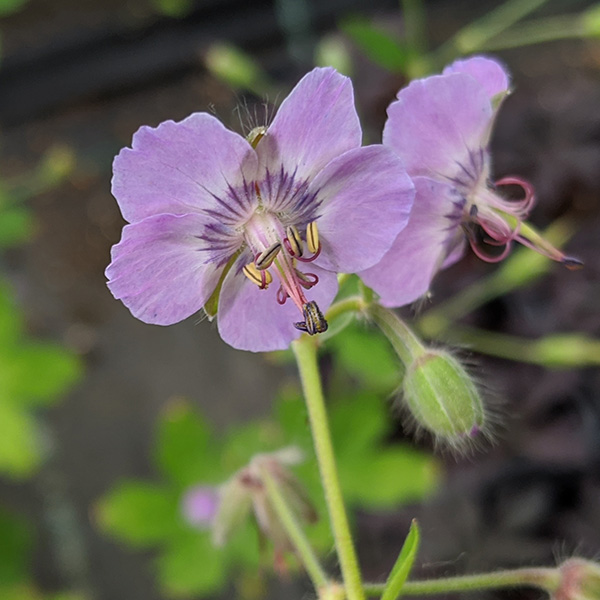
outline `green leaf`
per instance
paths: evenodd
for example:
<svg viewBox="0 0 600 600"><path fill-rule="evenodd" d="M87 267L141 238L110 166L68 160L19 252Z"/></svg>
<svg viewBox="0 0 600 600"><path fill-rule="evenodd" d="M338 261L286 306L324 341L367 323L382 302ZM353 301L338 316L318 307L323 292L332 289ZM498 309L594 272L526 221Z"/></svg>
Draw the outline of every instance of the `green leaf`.
<svg viewBox="0 0 600 600"><path fill-rule="evenodd" d="M220 549L213 546L208 533L189 530L184 530L169 542L165 550L157 560L158 577L165 594L174 597L187 597L192 595L203 596L212 594L223 588L226 582L228 557L226 549Z"/></svg>
<svg viewBox="0 0 600 600"><path fill-rule="evenodd" d="M77 357L58 346L50 343L34 341L20 345L4 356L0 355L0 401L38 404L42 403L46 404L55 400L63 393L77 380L81 373L81 364Z"/></svg>
<svg viewBox="0 0 600 600"><path fill-rule="evenodd" d="M159 467L166 476L181 487L185 487L200 483L214 483L220 481L223 477L219 467L220 458L215 449L213 444L210 426L202 416L188 403L182 400L170 404L164 416L159 423L156 451L156 461Z"/></svg>
<svg viewBox="0 0 600 600"><path fill-rule="evenodd" d="M403 73L407 67L410 55L408 49L403 43L384 31L376 27L366 19L360 18L352 18L341 23L341 30L352 39L371 60L389 71Z"/></svg>
<svg viewBox="0 0 600 600"><path fill-rule="evenodd" d="M7 346L11 345L17 341L22 334L23 330L23 325L20 313L16 307L13 294L8 285L0 280L0 348L6 350Z"/></svg>
<svg viewBox="0 0 600 600"><path fill-rule="evenodd" d="M417 554L420 538L420 532L416 520L413 519L409 532L396 562L388 578L381 600L397 600L401 592L403 586L409 574Z"/></svg>
<svg viewBox="0 0 600 600"><path fill-rule="evenodd" d="M29 0L0 0L0 16L7 15L18 11L22 9Z"/></svg>
<svg viewBox="0 0 600 600"><path fill-rule="evenodd" d="M124 481L98 502L95 511L96 522L101 529L115 537L139 548L151 547L170 536L181 527L182 523L179 514L178 496L166 487L142 481Z"/></svg>
<svg viewBox="0 0 600 600"><path fill-rule="evenodd" d="M328 342L335 352L335 358L346 371L360 380L367 386L377 390L388 391L398 385L402 371L400 364L391 346L383 336L374 331L363 328L358 324L348 326L348 327Z"/></svg>
<svg viewBox="0 0 600 600"><path fill-rule="evenodd" d="M19 516L0 510L0 581L2 585L11 586L28 580L29 563L32 546L32 538L30 529L26 521Z"/></svg>
<svg viewBox="0 0 600 600"><path fill-rule="evenodd" d="M31 475L41 462L41 451L38 427L32 415L15 405L0 401L0 472L14 478L23 478Z"/></svg>
<svg viewBox="0 0 600 600"><path fill-rule="evenodd" d="M408 446L391 446L382 448L374 447L361 457L353 455L352 461L340 460L340 478L345 497L349 503L372 508L391 508L399 505L421 500L430 495L434 490L439 478L439 469L433 458Z"/></svg>
<svg viewBox="0 0 600 600"><path fill-rule="evenodd" d="M21 206L16 206L2 209L0 213L0 248L5 248L14 246L25 242L32 237L34 227L33 218L30 210Z"/></svg>

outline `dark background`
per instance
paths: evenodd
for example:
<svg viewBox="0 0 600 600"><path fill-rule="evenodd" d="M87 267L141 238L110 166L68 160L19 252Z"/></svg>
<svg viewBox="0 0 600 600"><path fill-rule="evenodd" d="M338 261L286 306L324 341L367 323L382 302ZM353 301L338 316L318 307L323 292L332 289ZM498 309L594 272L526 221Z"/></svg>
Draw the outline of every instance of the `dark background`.
<svg viewBox="0 0 600 600"><path fill-rule="evenodd" d="M30 244L8 255L4 261L33 334L61 341L84 357L87 376L61 405L46 415L51 459L34 480L20 485L0 483L1 499L35 521L39 541L35 559L36 578L43 589L86 589L98 600L159 600L148 558L119 547L94 530L89 507L121 477L153 476L149 458L156 416L170 397L190 396L218 426L267 413L282 372L259 355L235 351L221 342L214 326L195 318L168 328L149 326L134 319L107 291L103 273L123 223L110 191L111 159L141 125L182 118L195 111L212 110L231 128L239 129L238 96L204 69L201 55L211 42L226 39L250 51L276 80L291 87L310 66L312 44L352 10L400 26L396 2L383 0L325 0L305 2L311 21L296 45L290 44L280 13L285 2L200 0L188 15L177 20L159 15L143 0L31 0L24 10L2 21L3 57L0 67L1 174L18 174L37 162L47 149L59 141L75 150L78 167L65 184L32 200L38 232ZM503 424L495 448L467 459L443 458L447 468L443 490L429 504L387 514L361 514L358 518L360 554L368 579L386 574L412 516L420 518L424 538L418 573L428 575L553 562L575 553L594 557L600 548L600 404L597 368L562 372L477 356L486 383L499 401ZM493 142L496 174L519 174L535 183L539 202L531 220L541 227L567 212L577 220L578 232L568 251L586 261L585 270L573 273L556 266L545 279L494 302L472 316L472 323L533 338L565 330L600 335L600 193L600 42L574 40L499 53L513 73L516 91L503 106ZM354 83L364 127L375 139L385 117L385 108L404 81L381 70L356 52ZM499 2L427 1L431 40L438 42ZM435 288L440 299L494 268L469 257L439 277ZM288 582L273 597L304 597L309 588ZM577 11L589 2L549 2L554 11Z"/></svg>

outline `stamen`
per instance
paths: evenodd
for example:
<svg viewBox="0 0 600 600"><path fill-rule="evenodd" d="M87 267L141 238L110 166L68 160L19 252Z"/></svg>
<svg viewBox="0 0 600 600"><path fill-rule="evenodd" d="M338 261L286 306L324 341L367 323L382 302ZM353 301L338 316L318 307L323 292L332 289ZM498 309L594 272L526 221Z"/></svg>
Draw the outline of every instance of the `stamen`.
<svg viewBox="0 0 600 600"><path fill-rule="evenodd" d="M303 313L305 320L304 322L298 322L294 323L294 327L299 330L308 333L309 335L313 335L325 332L328 328L328 324L315 301L310 301L303 305Z"/></svg>
<svg viewBox="0 0 600 600"><path fill-rule="evenodd" d="M277 292L277 301L280 305L284 305L286 301L289 296L287 292L283 287L284 286L280 286Z"/></svg>
<svg viewBox="0 0 600 600"><path fill-rule="evenodd" d="M312 273L304 273L296 269L296 273L299 279L299 283L306 289L310 289L319 282L319 278L316 274Z"/></svg>
<svg viewBox="0 0 600 600"><path fill-rule="evenodd" d="M312 221L312 222L308 224L306 231L306 238L307 244L309 251L313 254L318 254L321 248L319 238L317 223L316 221Z"/></svg>
<svg viewBox="0 0 600 600"><path fill-rule="evenodd" d="M258 270L261 271L269 268L277 256L281 248L281 243L276 242L257 256L255 260L255 265Z"/></svg>
<svg viewBox="0 0 600 600"><path fill-rule="evenodd" d="M284 240L284 244L287 240L286 248L291 255L295 257L302 256L303 252L303 247L301 238L297 228L292 225L286 228L286 237Z"/></svg>
<svg viewBox="0 0 600 600"><path fill-rule="evenodd" d="M254 283L259 286L260 289L267 289L268 285L272 282L272 278L271 274L267 271L263 270L258 270L255 263L249 263L243 267L243 273Z"/></svg>
<svg viewBox="0 0 600 600"><path fill-rule="evenodd" d="M267 128L264 126L258 126L253 128L246 137L247 140L251 145L255 150L260 140L267 134Z"/></svg>

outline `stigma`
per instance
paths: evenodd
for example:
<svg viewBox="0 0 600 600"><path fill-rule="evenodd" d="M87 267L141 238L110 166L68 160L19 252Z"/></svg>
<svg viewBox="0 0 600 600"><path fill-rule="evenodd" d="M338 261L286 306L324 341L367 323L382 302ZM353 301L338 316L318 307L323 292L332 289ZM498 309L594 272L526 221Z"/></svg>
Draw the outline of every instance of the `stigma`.
<svg viewBox="0 0 600 600"><path fill-rule="evenodd" d="M534 187L528 182L518 177L505 177L493 183L479 184L471 197L467 199L463 212L462 227L472 249L478 257L487 262L498 262L504 259L510 251L513 242L518 242L559 263L570 269L580 269L584 264L578 259L567 256L549 242L526 221L535 203ZM521 198L517 200L508 200L503 198L497 190L504 186L521 189Z"/></svg>
<svg viewBox="0 0 600 600"><path fill-rule="evenodd" d="M270 213L255 214L245 227L245 238L254 254L254 261L245 265L242 270L245 276L262 290L266 290L276 277L280 281L276 296L277 301L281 306L289 300L296 304L304 320L293 323L294 327L300 331L313 335L326 331L328 327L327 322L315 301L306 299L305 292L317 285L320 280L315 273L302 271L299 265L310 263L317 259L321 252L321 245L316 221L309 222L303 236L295 225L283 226L278 217Z"/></svg>

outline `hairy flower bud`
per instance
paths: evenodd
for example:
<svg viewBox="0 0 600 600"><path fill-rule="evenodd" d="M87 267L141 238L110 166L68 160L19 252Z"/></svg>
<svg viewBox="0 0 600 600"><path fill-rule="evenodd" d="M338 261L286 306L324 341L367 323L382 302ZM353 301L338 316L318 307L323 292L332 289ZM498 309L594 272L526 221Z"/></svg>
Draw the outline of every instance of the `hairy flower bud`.
<svg viewBox="0 0 600 600"><path fill-rule="evenodd" d="M428 349L407 366L402 388L404 402L418 425L424 428L452 445L458 446L478 434L484 425L485 417L484 407L476 385L458 360L446 351Z"/></svg>
<svg viewBox="0 0 600 600"><path fill-rule="evenodd" d="M560 581L558 587L551 596L552 600L597 600L600 596L600 565L586 560L574 558L564 562L560 567Z"/></svg>

